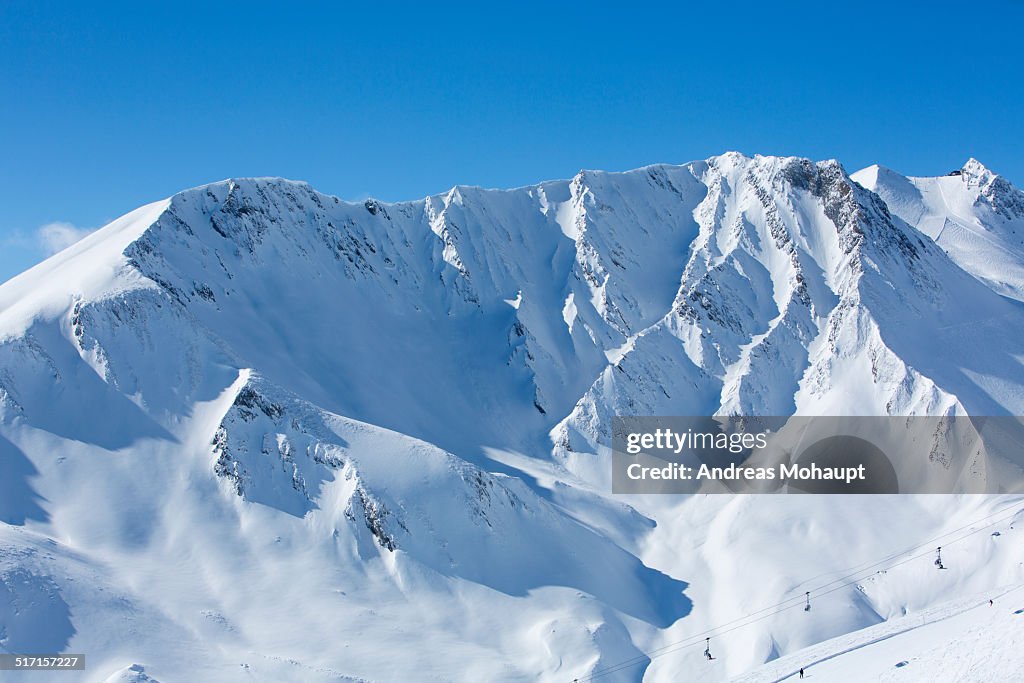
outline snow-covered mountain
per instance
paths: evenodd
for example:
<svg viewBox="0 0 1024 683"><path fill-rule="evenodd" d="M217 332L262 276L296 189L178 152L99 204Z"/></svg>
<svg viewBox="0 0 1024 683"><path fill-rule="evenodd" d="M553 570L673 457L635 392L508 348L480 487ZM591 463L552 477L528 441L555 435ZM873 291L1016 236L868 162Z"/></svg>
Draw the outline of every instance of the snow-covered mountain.
<svg viewBox="0 0 1024 683"><path fill-rule="evenodd" d="M970 159L963 167L946 176L926 178L907 178L885 167L873 166L852 175L853 179L882 198L892 212L936 241L953 261L1000 293L1018 300L1024 300L1024 194L1004 178L990 171L975 159Z"/></svg>
<svg viewBox="0 0 1024 683"><path fill-rule="evenodd" d="M870 168L851 178L837 162L730 154L680 166L653 166L625 173L581 172L575 178L504 191L462 187L418 201L348 203L280 178L230 180L186 191L132 212L0 288L0 647L88 653L86 680L570 680L602 673L601 680L673 680L682 675L722 678L884 620L1019 580L1022 553L1004 536L973 536L948 552L954 570L936 576L929 563L835 592L811 613L772 615L718 640L713 664L692 648L649 659L645 654L807 590L807 586L1009 508L1009 497L612 497L607 436L613 414L1003 415L1024 413L1024 268L1011 249L1003 261L987 255L997 239L1010 246L1024 206L1018 189L971 161L957 177L895 181L892 173ZM963 228L954 241L930 227L941 216Z"/></svg>

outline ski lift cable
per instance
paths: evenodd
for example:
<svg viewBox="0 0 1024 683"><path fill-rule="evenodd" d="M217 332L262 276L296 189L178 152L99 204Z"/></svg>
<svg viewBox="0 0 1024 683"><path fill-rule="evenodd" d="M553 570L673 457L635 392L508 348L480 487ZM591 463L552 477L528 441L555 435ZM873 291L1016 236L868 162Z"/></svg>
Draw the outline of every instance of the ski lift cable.
<svg viewBox="0 0 1024 683"><path fill-rule="evenodd" d="M924 546L933 543L937 543L947 537L974 526L991 518L1009 513L1024 512L1024 508L1016 509L1017 503L1013 503L985 516L979 518L963 526L944 533L925 541L922 541L918 546ZM869 564L865 562L857 565L853 565L843 570L838 570L844 573L849 573L864 567L864 568L883 563L889 559L901 556L909 551L902 550L891 554L882 560ZM826 572L810 579L808 582L818 577L833 573L834 572ZM1016 508L1011 511L1010 508Z"/></svg>
<svg viewBox="0 0 1024 683"><path fill-rule="evenodd" d="M624 662L593 673L590 677L578 680L583 681L592 681L605 676L625 670L647 661L683 650L697 645L702 633L663 647L659 653L652 653L648 656L635 658L637 661ZM799 607L800 603L791 605L779 607L768 613L753 618L749 615L724 625L714 628L714 637L718 638L737 630ZM868 574L819 594L819 598L827 595L857 584L872 574ZM927 557L929 553L925 552L907 558L889 567L894 568L920 558Z"/></svg>
<svg viewBox="0 0 1024 683"><path fill-rule="evenodd" d="M922 548L941 541L948 537L975 526L993 517L1000 517L985 524L986 528L1006 518L1011 517L1020 512L1024 512L1024 508L1017 508L1010 510L1003 508L963 526L922 542L912 547L893 553L878 561L869 564L862 563L843 570L844 574L830 582L821 585L811 591L815 593L837 581L841 581L848 576L886 563L918 548Z"/></svg>
<svg viewBox="0 0 1024 683"><path fill-rule="evenodd" d="M815 595L821 595L822 590L855 575L885 564L917 549L927 547L934 543L942 541L948 537L970 528L975 527L980 523L989 520L982 528L986 528L1012 517L1020 512L1024 512L1024 508L1017 508L1010 510L1004 508L1000 510L980 518L970 523L900 551L891 554L880 560L870 563L862 563L842 571L846 573L830 581L813 588L809 592ZM770 609L774 605L764 609ZM997 519L990 519L997 516Z"/></svg>
<svg viewBox="0 0 1024 683"><path fill-rule="evenodd" d="M738 617L734 620L700 633L632 658L631 660L592 673L590 678L581 680L591 680L636 666L644 661L692 646L702 637L710 633L717 637L736 630L762 621L769 617L800 605L799 595L746 615ZM822 597L859 583L878 571L867 571L863 569L848 575L842 579L857 578L823 592L815 591L816 595ZM949 545L968 538L982 530L1016 514L1020 510L1015 510L1011 513L1004 515L972 530L957 538L945 543ZM886 568L893 568L930 555L932 551L928 550L908 557ZM950 533L970 527L999 513L994 513L946 534L942 538L948 537ZM933 543L929 541L914 547L904 552L910 552L916 548ZM752 617L770 610L770 612L756 618ZM796 602L786 606L786 602Z"/></svg>
<svg viewBox="0 0 1024 683"><path fill-rule="evenodd" d="M804 604L804 596L796 595L769 606L675 642L652 650L646 653L592 672L588 676L578 679L581 683L597 679L697 644L700 640L710 636L719 637L738 629L758 622ZM1004 508L959 528L918 544L884 559L822 585L808 592L814 593L816 598L820 598L858 583L881 570L867 571L927 545L928 550L907 557L886 567L892 569L934 553L932 544L951 535L972 527L977 527L952 540L944 541L945 545L952 545L1022 512L1024 508L1008 509ZM985 520L992 520L980 526Z"/></svg>
<svg viewBox="0 0 1024 683"><path fill-rule="evenodd" d="M722 636L747 626L784 612L791 610L795 606L789 606L780 609L770 614L767 614L742 624L738 624L717 634L716 637ZM691 647L697 643L690 643L690 644L678 646L669 651L655 656L659 657L665 654L670 654ZM900 564L908 562L912 559L918 559L927 555L925 553L906 560ZM829 593L837 591L847 586L839 586L829 591ZM1016 587L1017 589L1024 587L1024 583ZM628 669L630 667L623 667L616 671ZM846 585L853 585L858 582L852 582ZM588 680L586 679L579 679L582 681ZM608 673L614 673L614 671Z"/></svg>
<svg viewBox="0 0 1024 683"><path fill-rule="evenodd" d="M845 580L864 573L873 568L920 548L929 547L935 542L972 527L977 527L966 535L951 541L947 541L947 545L955 542L1011 517L1024 510L1024 508L1009 510L1003 509L980 518L968 524L889 556L882 560L865 566L857 571L848 573L818 587L811 591L818 595L825 595L835 590L821 591ZM694 635L689 638L657 648L623 663L626 667L647 661L652 656L661 656L663 650L674 649L676 644L693 639L697 640L710 633L716 633L721 629L746 620L768 611L775 610L767 617L778 613L779 608L788 609L801 603L800 596L796 595L746 615ZM907 559L907 561L927 556L931 551L929 550ZM607 670L603 669L592 673L591 677L601 676ZM865 576L856 579L855 583L877 572L871 571ZM850 583L844 583L834 590L846 587ZM611 665L609 669L618 670L618 665ZM990 519L988 523L980 527L976 526ZM898 566L905 562L900 562L889 568ZM749 623L755 623L758 619Z"/></svg>

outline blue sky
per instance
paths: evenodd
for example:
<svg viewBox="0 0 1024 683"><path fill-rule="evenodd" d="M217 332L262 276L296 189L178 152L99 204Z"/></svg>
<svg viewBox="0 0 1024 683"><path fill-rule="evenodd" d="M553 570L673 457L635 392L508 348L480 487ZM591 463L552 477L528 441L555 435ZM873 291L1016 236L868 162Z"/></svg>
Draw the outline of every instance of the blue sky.
<svg viewBox="0 0 1024 683"><path fill-rule="evenodd" d="M850 171L875 162L919 176L945 173L973 155L1020 186L1024 181L1024 50L1019 49L1024 2L900 2L560 3L453 4L428 8L425 3L163 3L57 3L14 0L0 3L0 281L33 264L69 236L184 188L231 176L276 175L309 181L320 190L347 198L409 199L463 184L513 186L573 174L582 167L621 170L659 161L680 163L729 150L840 159Z"/></svg>

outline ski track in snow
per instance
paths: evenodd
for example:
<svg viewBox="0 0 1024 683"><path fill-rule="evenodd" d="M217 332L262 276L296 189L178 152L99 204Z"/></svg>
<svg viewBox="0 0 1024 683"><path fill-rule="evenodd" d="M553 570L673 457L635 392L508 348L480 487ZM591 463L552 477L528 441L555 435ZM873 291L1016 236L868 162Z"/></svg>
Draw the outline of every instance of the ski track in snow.
<svg viewBox="0 0 1024 683"><path fill-rule="evenodd" d="M1010 647L1009 640L1022 640L1008 631L1020 629L1019 598L1023 586L1019 585L939 605L915 615L902 617L812 646L764 666L760 670L732 679L736 683L774 683L797 678L801 667L805 669L805 679L824 676L831 680L950 680L950 671L921 656L943 644L960 651L957 657L962 660L961 668L991 667L987 680L1015 681L1024 669L1024 658L1018 648ZM986 632L985 638L990 642L977 648L965 647L969 630L976 628ZM942 636L923 632L946 621L951 622ZM893 652L899 652L903 658L893 662ZM906 678L901 678L899 669L905 669ZM859 655L855 663L847 655ZM988 605L990 599L999 605ZM941 636L952 637L952 643Z"/></svg>
<svg viewBox="0 0 1024 683"><path fill-rule="evenodd" d="M643 655L805 591L812 577L832 577L1021 502L1020 496L977 496L969 486L943 497L610 496L607 432L613 414L1020 415L1024 401L1024 194L972 159L956 176L908 179L876 166L849 177L838 162L729 154L681 166L658 165L620 174L584 170L572 179L501 191L462 187L416 201L345 203L300 183L272 178L230 180L199 187L138 209L0 287L0 647L24 648L29 641L89 656L85 682L569 680L637 660L600 680L775 680L806 660L836 680L856 680L857 654L906 652L907 666L878 668L877 676L941 675L951 665L922 634L941 627L944 639L971 641L980 626L970 600L1022 582L1023 550L1011 523L948 548L949 571L937 574L928 562L901 566L825 597L807 614L771 616L713 641L717 659L709 665L696 647L649 659ZM955 672L997 680L1019 662L979 654ZM1007 644L1018 616L997 623Z"/></svg>

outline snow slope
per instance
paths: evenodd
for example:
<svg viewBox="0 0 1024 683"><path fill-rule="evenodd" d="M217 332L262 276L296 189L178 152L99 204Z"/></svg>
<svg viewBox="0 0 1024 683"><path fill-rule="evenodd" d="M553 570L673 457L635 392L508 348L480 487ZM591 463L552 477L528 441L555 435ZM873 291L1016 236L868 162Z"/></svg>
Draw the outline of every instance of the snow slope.
<svg viewBox="0 0 1024 683"><path fill-rule="evenodd" d="M680 166L654 166L624 173L582 172L573 179L508 190L459 187L415 202L348 204L296 182L270 178L229 180L187 191L129 214L0 288L0 646L13 652L29 645L88 654L84 680L573 680L636 659L601 679L661 681L709 673L701 655L650 659L643 654L803 591L805 583L933 538L1023 501L968 496L879 498L610 496L607 433L614 414L1020 414L1024 406L1024 319L1020 303L848 176L838 162L729 154ZM720 643L714 678L732 676L829 638L1021 579L1019 554L996 547L974 553L959 580L933 585L912 574L868 594L849 586L802 621L768 618ZM970 215L995 232L1004 225L980 208ZM1000 283L1022 273L1009 262Z"/></svg>
<svg viewBox="0 0 1024 683"><path fill-rule="evenodd" d="M930 237L960 266L986 283L1000 293L1024 301L1024 193L974 159L970 159L962 168L946 176L926 178L905 177L885 167L873 166L853 174L853 179L882 198L894 214Z"/></svg>
<svg viewBox="0 0 1024 683"><path fill-rule="evenodd" d="M800 667L804 668L805 680L862 681L978 680L1011 682L1019 679L1024 668L1024 631L1021 627L1024 605L1021 596L1024 586L1017 584L941 604L913 615L902 616L848 635L833 639L781 659L733 680L748 683L763 683L798 679Z"/></svg>

